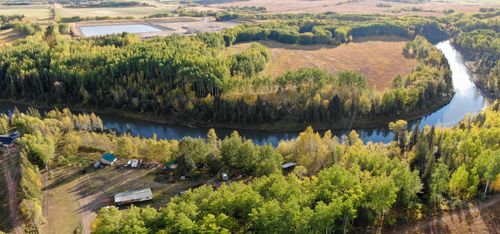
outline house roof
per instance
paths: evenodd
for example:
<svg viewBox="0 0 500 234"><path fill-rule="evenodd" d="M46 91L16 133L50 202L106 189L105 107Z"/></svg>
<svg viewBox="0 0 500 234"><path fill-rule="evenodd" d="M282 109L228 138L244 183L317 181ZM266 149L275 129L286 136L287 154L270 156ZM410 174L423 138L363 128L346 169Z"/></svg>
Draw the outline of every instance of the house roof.
<svg viewBox="0 0 500 234"><path fill-rule="evenodd" d="M102 159L106 160L107 161L112 162L116 160L117 158L114 154L110 153L105 153L104 155L103 153Z"/></svg>
<svg viewBox="0 0 500 234"><path fill-rule="evenodd" d="M152 192L150 188L145 188L145 189L130 191L114 194L116 195L114 197L115 203L118 203L130 201L147 198L152 198Z"/></svg>

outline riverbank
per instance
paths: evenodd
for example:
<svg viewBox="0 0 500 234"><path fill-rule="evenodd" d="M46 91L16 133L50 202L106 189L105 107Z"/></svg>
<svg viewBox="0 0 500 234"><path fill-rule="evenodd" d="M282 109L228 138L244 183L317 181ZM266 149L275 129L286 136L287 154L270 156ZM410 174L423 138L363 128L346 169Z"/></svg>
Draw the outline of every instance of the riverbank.
<svg viewBox="0 0 500 234"><path fill-rule="evenodd" d="M165 124L195 128L223 128L233 130L250 130L274 133L283 132L299 132L310 126L319 131L330 130L337 130L363 128L369 128L386 127L390 122L402 119L409 121L416 120L426 116L438 110L449 103L454 95L450 95L444 99L433 102L429 107L398 115L390 116L378 116L374 118L360 117L353 119L342 119L334 123L300 123L284 121L262 124L245 124L223 123L203 123L183 120L185 119L171 118L151 113L136 113L114 108L102 108L65 105L49 105L38 102L3 99L0 99L0 103L10 104L17 106L21 105L26 108L30 106L46 111L56 108L60 109L67 108L74 112L93 113L100 115L108 115L127 118L161 124Z"/></svg>

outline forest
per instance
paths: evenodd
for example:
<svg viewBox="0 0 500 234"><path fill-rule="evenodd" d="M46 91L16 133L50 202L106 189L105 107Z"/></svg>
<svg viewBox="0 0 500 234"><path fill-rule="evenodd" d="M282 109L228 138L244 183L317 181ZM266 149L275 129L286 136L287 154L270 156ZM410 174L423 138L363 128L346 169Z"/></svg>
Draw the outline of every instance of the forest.
<svg viewBox="0 0 500 234"><path fill-rule="evenodd" d="M225 124L232 125L284 123L297 126L302 129L309 124L326 127L342 127L347 120L357 118L381 125L379 116L385 116L389 113L408 116L415 112L432 109L449 101L453 94L450 71L446 59L429 41L435 41L447 35L438 21L411 17L405 18L368 17L364 20L346 17L341 21L329 19L315 21L305 20L294 20L247 25L217 33L205 33L190 37L172 36L141 41L136 35L124 34L77 40L66 39L60 36L60 27L54 25L0 52L0 97L31 102L57 104L90 108L110 108L154 115L172 122L205 125ZM363 75L352 71L330 74L318 69L303 69L289 72L276 79L260 75L269 60L267 49L256 45L236 55L224 56L223 49L236 43L264 40L274 40L285 43L312 44L334 44L347 43L357 38L384 35L402 36L411 40L402 53L417 59L418 64L409 75L395 77L393 88L383 91L376 91L367 85Z"/></svg>
<svg viewBox="0 0 500 234"><path fill-rule="evenodd" d="M500 98L500 23L498 19L500 15L500 9L491 9L489 10L484 10L484 13L470 14L466 15L462 14L450 16L449 20L454 27L454 43L458 48L464 52L468 60L475 61L472 65L472 70L475 75L476 82L490 98L495 99Z"/></svg>
<svg viewBox="0 0 500 234"><path fill-rule="evenodd" d="M119 157L128 158L136 157L163 162L174 160L179 164L177 176L195 174L199 168L207 168L206 172L215 175L223 171L253 179L223 185L217 189L207 186L189 190L186 194L172 198L168 204L159 210L147 207L139 208L134 207L121 211L115 208L102 208L93 225L94 233L201 233L207 232L306 233L372 230L420 219L436 212L457 208L472 200L483 198L492 192L500 190L500 104L495 102L479 114L468 116L453 128L440 128L430 127L409 129L405 120L394 121L389 127L395 132L394 141L389 144L373 143L363 143L355 131L340 139L334 136L328 131L321 135L309 127L295 139L281 142L276 149L269 145L259 146L235 133L223 139L219 139L215 131L210 130L206 138L187 138L180 140L166 140L148 139L102 132L102 121L94 114L73 114L68 109L48 111L43 117L36 109L29 109L25 114L15 111L11 117L4 115L0 117L0 132L14 127L24 135L20 140L23 176L19 192L22 196L21 211L26 222L36 225L42 224L40 169L69 165L87 165L90 161L78 152L115 152ZM281 168L282 162L297 162L298 166L290 173L284 175Z"/></svg>

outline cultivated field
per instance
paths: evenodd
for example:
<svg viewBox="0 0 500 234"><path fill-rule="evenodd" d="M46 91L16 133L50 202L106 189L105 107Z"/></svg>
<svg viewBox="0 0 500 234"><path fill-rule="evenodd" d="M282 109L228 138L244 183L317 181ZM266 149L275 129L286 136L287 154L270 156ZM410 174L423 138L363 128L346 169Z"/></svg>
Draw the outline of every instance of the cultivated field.
<svg viewBox="0 0 500 234"><path fill-rule="evenodd" d="M48 19L50 16L50 6L48 5L41 5L19 6L10 6L0 5L0 15L24 15L27 19L32 20L41 20Z"/></svg>
<svg viewBox="0 0 500 234"><path fill-rule="evenodd" d="M325 69L327 72L332 73L348 70L358 71L366 76L369 83L378 90L390 87L393 79L398 74L403 75L407 74L416 66L416 59L407 58L403 55L402 51L406 41L402 39L394 37L390 38L386 37L384 38L370 38L370 40L354 42L337 46L311 45L312 46L293 45L289 45L272 41L260 42L270 49L271 59L263 73L265 75L275 77L288 71L306 67L315 67ZM232 54L242 51L251 45L248 43L235 45L230 47L227 53Z"/></svg>
<svg viewBox="0 0 500 234"><path fill-rule="evenodd" d="M458 12L465 12L478 11L480 7L484 7L490 5L500 7L500 2L497 0L448 0L453 2L430 2L422 4L409 4L393 2L388 2L376 0L275 0L271 1L267 0L251 0L247 1L235 2L215 5L220 7L239 6L247 6L266 7L268 11L272 12L287 13L301 13L305 12L312 13L332 11L339 13L392 13L391 9L396 9L416 7L420 7L425 11L423 12L395 12L395 14L409 14L407 13L422 15L440 15L443 10L452 9ZM391 8L387 8L377 7L376 5L381 2L391 5ZM459 4L468 2L476 2L473 5L469 4ZM435 11L433 12L425 12L426 11Z"/></svg>
<svg viewBox="0 0 500 234"><path fill-rule="evenodd" d="M175 7L173 4L171 8L166 6L164 7L126 7L92 8L57 8L57 15L61 18L78 16L83 17L110 16L108 17L125 17L129 16L137 18L140 18L154 14L165 13L171 12Z"/></svg>

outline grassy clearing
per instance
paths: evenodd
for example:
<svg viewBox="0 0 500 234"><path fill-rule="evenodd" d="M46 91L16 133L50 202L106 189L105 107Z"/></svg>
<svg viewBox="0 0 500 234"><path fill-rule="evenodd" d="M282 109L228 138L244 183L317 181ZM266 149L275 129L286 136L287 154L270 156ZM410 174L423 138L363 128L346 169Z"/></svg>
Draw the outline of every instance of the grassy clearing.
<svg viewBox="0 0 500 234"><path fill-rule="evenodd" d="M154 14L171 12L174 8L174 6L166 6L164 7L134 7L112 8L61 8L57 9L57 14L59 18L79 16L82 17L109 16L110 17L124 17L131 16L136 18L140 18Z"/></svg>
<svg viewBox="0 0 500 234"><path fill-rule="evenodd" d="M50 9L49 5L44 5L22 6L4 6L0 5L0 15L24 15L27 19L32 20L41 20L46 19L50 17Z"/></svg>
<svg viewBox="0 0 500 234"><path fill-rule="evenodd" d="M276 77L288 71L306 67L313 67L325 69L328 73L336 73L341 71L350 70L358 71L366 76L369 83L377 89L384 89L390 87L392 82L396 75L406 75L415 67L416 63L415 59L406 58L402 53L406 41L400 38L370 38L370 40L355 42L338 46L334 46L314 45L310 46L294 45L289 45L271 41L260 42L270 49L271 59L263 73L265 75ZM249 47L249 43L231 46L226 53L231 54L237 53Z"/></svg>
<svg viewBox="0 0 500 234"><path fill-rule="evenodd" d="M56 168L51 172L51 177L45 185L47 186L45 211L44 211L47 222L42 228L43 233L72 233L84 230L88 230L97 212L100 208L108 205L112 205L114 193L151 187L154 197L152 201L135 204L137 206L143 206L150 205L154 207L164 207L171 197L182 191L199 184L206 182L209 178L202 178L195 181L188 181L176 183L169 183L165 181L157 181L157 174L159 169L155 168L141 169L118 169L114 167L106 167L102 169L95 169L89 166L85 174L80 173L80 168L63 166ZM85 165L90 165L100 157L100 153L96 152L78 152L77 157L86 158L81 162L86 161ZM120 159L118 163L124 164L128 159Z"/></svg>

